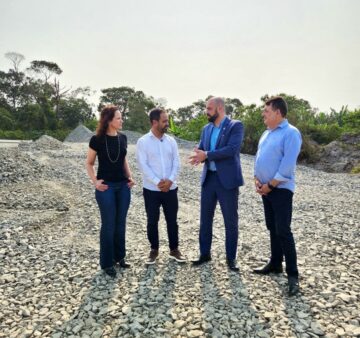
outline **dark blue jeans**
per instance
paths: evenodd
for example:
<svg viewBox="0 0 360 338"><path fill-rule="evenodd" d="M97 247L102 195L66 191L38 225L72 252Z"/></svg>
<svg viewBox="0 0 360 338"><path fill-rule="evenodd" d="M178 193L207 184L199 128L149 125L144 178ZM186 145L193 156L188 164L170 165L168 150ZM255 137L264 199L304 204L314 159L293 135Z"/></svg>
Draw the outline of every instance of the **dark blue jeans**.
<svg viewBox="0 0 360 338"><path fill-rule="evenodd" d="M177 188L168 192L152 191L144 188L143 193L147 218L147 235L152 249L159 249L159 242L158 223L160 215L160 207L162 206L167 226L167 230L170 250L177 249L179 244L178 233L178 226L177 219L178 205Z"/></svg>
<svg viewBox="0 0 360 338"><path fill-rule="evenodd" d="M266 225L270 233L271 257L271 262L274 266L278 266L282 264L283 258L285 255L286 269L288 276L298 277L297 261L297 257L294 238L291 230L292 206L293 192L287 189L276 188L267 195L262 197L264 209Z"/></svg>
<svg viewBox="0 0 360 338"><path fill-rule="evenodd" d="M238 206L239 188L237 187L229 190L224 188L221 183L216 172L208 172L204 183L201 190L200 230L199 238L201 255L210 255L213 231L213 222L214 214L217 202L219 201L225 225L225 239L226 255L228 260L232 260L236 259L238 240Z"/></svg>
<svg viewBox="0 0 360 338"><path fill-rule="evenodd" d="M126 221L127 214L130 202L130 189L127 185L126 180L121 182L103 182L109 186L107 190L102 192L97 190L95 191L95 195L100 211L101 219L100 242L100 266L103 269L113 266L114 262L118 262L125 257L126 253L125 243Z"/></svg>

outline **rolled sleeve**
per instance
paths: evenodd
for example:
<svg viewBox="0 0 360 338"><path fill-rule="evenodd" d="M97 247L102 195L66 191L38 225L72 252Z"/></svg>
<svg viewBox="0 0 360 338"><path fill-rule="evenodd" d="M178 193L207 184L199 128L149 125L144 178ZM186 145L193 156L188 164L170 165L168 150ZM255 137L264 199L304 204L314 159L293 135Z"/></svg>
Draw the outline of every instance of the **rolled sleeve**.
<svg viewBox="0 0 360 338"><path fill-rule="evenodd" d="M302 142L301 135L297 130L292 129L286 136L284 143L284 155L281 161L279 168L274 177L277 181L288 182L292 178L295 171L296 164L298 156L300 152Z"/></svg>

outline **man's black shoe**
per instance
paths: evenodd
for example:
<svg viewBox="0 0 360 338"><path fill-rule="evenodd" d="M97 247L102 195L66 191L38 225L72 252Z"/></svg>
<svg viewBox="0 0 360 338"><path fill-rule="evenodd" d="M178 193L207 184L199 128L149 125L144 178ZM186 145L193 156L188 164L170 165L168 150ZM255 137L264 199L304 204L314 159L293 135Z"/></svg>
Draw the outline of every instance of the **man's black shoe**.
<svg viewBox="0 0 360 338"><path fill-rule="evenodd" d="M192 263L193 266L198 266L204 263L211 261L211 255L200 255L199 259L197 260L193 260Z"/></svg>
<svg viewBox="0 0 360 338"><path fill-rule="evenodd" d="M289 296L293 296L299 293L300 290L299 285L299 281L297 277L290 276L289 278L288 276L288 294Z"/></svg>
<svg viewBox="0 0 360 338"><path fill-rule="evenodd" d="M255 269L253 271L254 273L263 275L267 275L271 273L275 273L276 274L281 273L283 272L283 268L282 265L276 266L274 266L270 261L268 264L261 268Z"/></svg>
<svg viewBox="0 0 360 338"><path fill-rule="evenodd" d="M125 259L121 259L119 262L119 266L122 268L129 268L132 266L128 263L126 263Z"/></svg>
<svg viewBox="0 0 360 338"><path fill-rule="evenodd" d="M104 271L107 275L113 278L117 277L116 276L116 271L114 267L108 267L110 268L105 268Z"/></svg>
<svg viewBox="0 0 360 338"><path fill-rule="evenodd" d="M240 270L237 264L236 260L227 260L227 264L230 270L237 272Z"/></svg>

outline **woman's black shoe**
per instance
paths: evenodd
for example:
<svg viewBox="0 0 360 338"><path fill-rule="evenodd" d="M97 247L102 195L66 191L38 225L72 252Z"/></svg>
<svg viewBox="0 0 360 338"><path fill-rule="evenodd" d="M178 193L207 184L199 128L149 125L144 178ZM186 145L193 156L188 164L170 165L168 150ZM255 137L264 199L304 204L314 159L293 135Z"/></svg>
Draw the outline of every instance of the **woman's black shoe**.
<svg viewBox="0 0 360 338"><path fill-rule="evenodd" d="M116 271L114 267L108 267L110 268L105 268L104 271L107 275L113 278L117 277L116 276Z"/></svg>

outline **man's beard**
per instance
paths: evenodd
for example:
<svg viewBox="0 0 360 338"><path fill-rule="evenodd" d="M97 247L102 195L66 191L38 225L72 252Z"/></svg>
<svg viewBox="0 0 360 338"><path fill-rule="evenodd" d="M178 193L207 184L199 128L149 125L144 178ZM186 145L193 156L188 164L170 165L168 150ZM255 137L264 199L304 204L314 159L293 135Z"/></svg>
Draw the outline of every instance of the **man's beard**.
<svg viewBox="0 0 360 338"><path fill-rule="evenodd" d="M216 110L216 113L213 115L212 116L208 115L207 116L208 121L212 123L218 118L219 114Z"/></svg>

